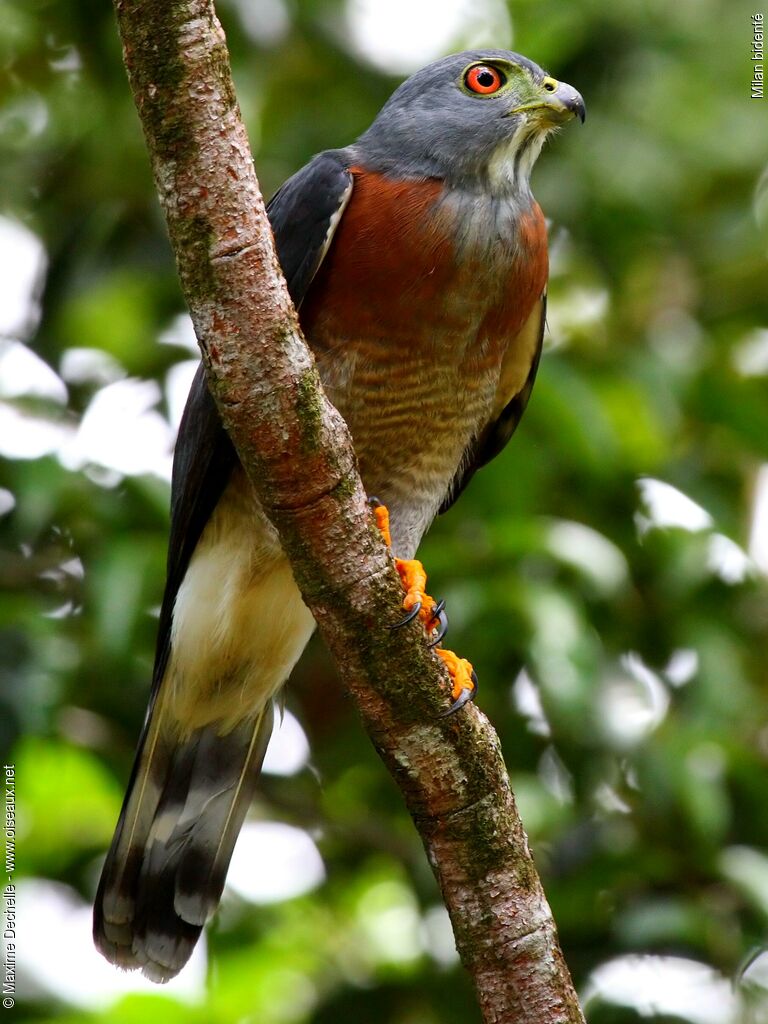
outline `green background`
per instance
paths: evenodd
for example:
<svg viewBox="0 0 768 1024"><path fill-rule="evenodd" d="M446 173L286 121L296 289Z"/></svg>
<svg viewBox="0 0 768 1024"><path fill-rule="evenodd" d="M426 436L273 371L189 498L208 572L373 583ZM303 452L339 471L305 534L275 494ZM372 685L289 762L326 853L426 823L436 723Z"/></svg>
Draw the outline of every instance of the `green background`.
<svg viewBox="0 0 768 1024"><path fill-rule="evenodd" d="M767 190L768 100L750 99L752 8L740 2L633 0L514 0L478 38L487 44L511 44L584 93L589 117L549 143L533 175L534 190L551 222L552 273L547 348L529 410L512 444L433 528L422 549L434 593L448 600L454 648L473 661L481 678L480 704L496 725L566 956L594 1024L636 1021L753 1024L768 1021L768 852L768 699L765 661L768 585L768 413ZM265 775L253 818L287 823L311 835L324 860L326 881L301 896L262 906L232 895L208 937L207 977L190 1003L168 989L95 996L97 967L66 956L85 942L87 907L117 815L145 705L164 567L169 487L147 464L167 456L167 426L156 417L154 435L123 428L120 444L137 458L119 472L53 442L47 454L22 457L28 429L74 438L101 387L124 376L160 384L144 404L167 417L167 373L191 352L157 340L184 310L108 5L86 0L4 2L0 4L0 215L27 226L44 244L48 264L25 322L0 343L1 489L0 600L0 745L18 769L18 883L29 883L20 908L23 995L14 1012L19 1020L200 1022L449 1024L480 1019L469 981L457 964L421 845L319 642L314 641L288 689L287 704L310 738L310 763L295 775ZM220 4L261 185L267 196L317 150L346 144L365 128L404 72L354 45L338 0L242 1ZM67 387L20 388L9 352L21 341L67 382ZM70 349L103 349L101 368L77 374ZM403 5L395 33L418 35ZM458 30L446 51L478 40Z"/></svg>

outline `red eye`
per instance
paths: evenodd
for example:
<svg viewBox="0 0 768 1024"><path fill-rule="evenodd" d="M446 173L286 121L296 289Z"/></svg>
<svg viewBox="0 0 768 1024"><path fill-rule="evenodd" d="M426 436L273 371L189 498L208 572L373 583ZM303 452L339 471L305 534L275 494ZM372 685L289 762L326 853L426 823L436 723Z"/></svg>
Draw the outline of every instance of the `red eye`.
<svg viewBox="0 0 768 1024"><path fill-rule="evenodd" d="M468 88L474 92L480 94L491 94L496 92L504 83L504 79L500 72L491 66L485 65L479 65L471 68L467 73L465 77L465 82Z"/></svg>

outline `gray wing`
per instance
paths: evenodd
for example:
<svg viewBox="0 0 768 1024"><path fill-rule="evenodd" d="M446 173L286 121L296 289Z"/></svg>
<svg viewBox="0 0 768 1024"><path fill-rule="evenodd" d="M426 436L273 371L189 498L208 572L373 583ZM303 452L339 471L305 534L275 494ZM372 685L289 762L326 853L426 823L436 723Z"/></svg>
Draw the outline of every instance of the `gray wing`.
<svg viewBox="0 0 768 1024"><path fill-rule="evenodd" d="M271 731L272 709L270 702L253 722L248 716L224 736L213 726L199 728L182 737L165 702L159 698L169 653L173 605L195 548L238 460L220 421L202 370L196 374L181 426L174 465L167 583L162 606L152 693L122 811L102 873L94 907L93 932L96 946L112 962L130 969L139 967L155 981L166 981L179 971L190 955L208 914L219 901L233 847L253 792ZM351 189L351 178L340 158L328 153L312 162L282 188L268 208L277 248L295 304L299 305L327 249Z"/></svg>
<svg viewBox="0 0 768 1024"><path fill-rule="evenodd" d="M208 388L203 364L196 373L181 423L174 458L171 501L171 522L165 591L161 608L153 683L156 690L163 676L169 653L173 605L196 545L238 462L235 450L224 428ZM341 151L330 151L319 155L287 181L274 196L267 207L277 252L294 305L300 306L332 240L333 235L351 194L353 180Z"/></svg>

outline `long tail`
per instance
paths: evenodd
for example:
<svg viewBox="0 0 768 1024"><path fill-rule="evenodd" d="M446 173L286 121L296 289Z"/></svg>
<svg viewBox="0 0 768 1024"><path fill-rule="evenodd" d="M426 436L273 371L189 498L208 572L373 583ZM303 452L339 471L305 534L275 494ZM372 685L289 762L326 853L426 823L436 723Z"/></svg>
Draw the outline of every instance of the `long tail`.
<svg viewBox="0 0 768 1024"><path fill-rule="evenodd" d="M94 910L94 942L106 959L126 969L140 969L155 982L164 982L176 975L189 958L206 920L219 903L234 845L253 794L272 728L273 712L271 700L255 718L220 736L213 725L200 728L180 739L164 700L164 686L150 713L118 824L102 873Z"/></svg>

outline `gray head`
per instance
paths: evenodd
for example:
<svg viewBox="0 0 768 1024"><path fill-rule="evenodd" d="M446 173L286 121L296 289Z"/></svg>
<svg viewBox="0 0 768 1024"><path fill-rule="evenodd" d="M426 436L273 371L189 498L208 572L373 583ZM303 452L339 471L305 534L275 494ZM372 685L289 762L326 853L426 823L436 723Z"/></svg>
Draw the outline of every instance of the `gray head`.
<svg viewBox="0 0 768 1024"><path fill-rule="evenodd" d="M502 194L527 190L529 173L549 132L576 116L584 121L585 105L579 93L567 84L556 81L531 60L506 50L475 50L448 56L426 66L404 82L392 95L366 133L350 149L365 167L398 177L439 178L453 186Z"/></svg>

